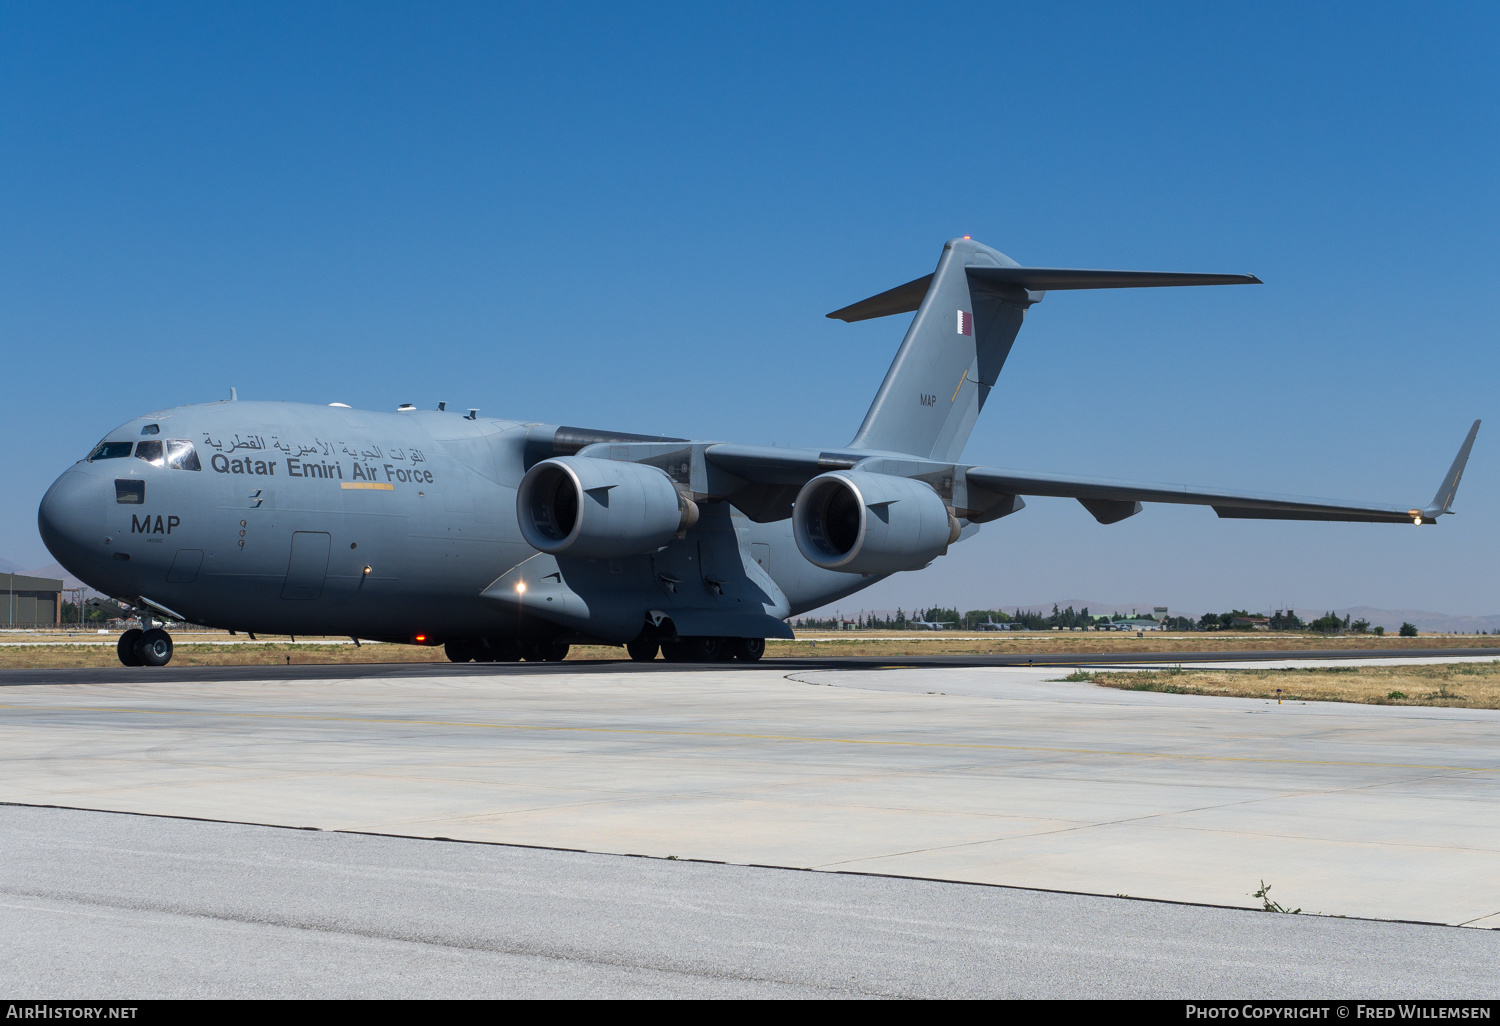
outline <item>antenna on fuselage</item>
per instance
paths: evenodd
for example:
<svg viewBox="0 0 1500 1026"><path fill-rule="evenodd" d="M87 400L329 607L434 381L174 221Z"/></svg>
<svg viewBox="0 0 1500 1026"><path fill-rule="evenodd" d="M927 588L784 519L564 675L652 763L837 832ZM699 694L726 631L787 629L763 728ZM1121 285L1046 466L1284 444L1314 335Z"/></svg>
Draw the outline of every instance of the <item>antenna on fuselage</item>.
<svg viewBox="0 0 1500 1026"><path fill-rule="evenodd" d="M478 408L470 408L465 419L473 420L477 420Z"/></svg>
<svg viewBox="0 0 1500 1026"><path fill-rule="evenodd" d="M437 410L441 412L446 410L446 401L439 401L437 405Z"/></svg>
<svg viewBox="0 0 1500 1026"><path fill-rule="evenodd" d="M235 387L231 385L230 392L230 401L237 401L237 391Z"/></svg>

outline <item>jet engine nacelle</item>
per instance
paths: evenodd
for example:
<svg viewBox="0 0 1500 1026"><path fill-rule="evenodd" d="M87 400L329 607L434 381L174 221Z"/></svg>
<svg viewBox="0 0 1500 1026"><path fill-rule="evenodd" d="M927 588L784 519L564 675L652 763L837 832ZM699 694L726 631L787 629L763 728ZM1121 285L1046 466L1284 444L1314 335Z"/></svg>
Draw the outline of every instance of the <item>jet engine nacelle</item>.
<svg viewBox="0 0 1500 1026"><path fill-rule="evenodd" d="M699 510L690 498L680 495L671 479L661 469L641 464L575 456L548 459L534 465L523 477L517 492L517 514L521 532L530 546L552 555L601 558L621 557L649 553L668 543L673 536L697 522Z"/></svg>
<svg viewBox="0 0 1500 1026"><path fill-rule="evenodd" d="M857 471L837 471L814 477L798 492L793 515L794 536L799 549L809 561L822 568L850 573L881 574L920 569L944 552L959 535L959 526L941 497L928 485L916 480Z"/></svg>

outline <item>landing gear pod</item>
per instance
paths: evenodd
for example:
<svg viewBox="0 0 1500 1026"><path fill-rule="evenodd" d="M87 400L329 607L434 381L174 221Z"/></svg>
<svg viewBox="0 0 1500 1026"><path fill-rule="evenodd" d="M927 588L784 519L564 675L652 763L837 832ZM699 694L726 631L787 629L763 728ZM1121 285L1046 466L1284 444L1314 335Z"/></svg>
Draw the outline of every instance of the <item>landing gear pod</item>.
<svg viewBox="0 0 1500 1026"><path fill-rule="evenodd" d="M944 552L958 536L959 526L941 497L928 485L920 481L857 471L827 473L811 479L798 493L793 514L794 535L800 552L811 562L825 569L850 573L881 574L920 569Z"/></svg>
<svg viewBox="0 0 1500 1026"><path fill-rule="evenodd" d="M693 500L681 495L665 471L643 464L570 456L545 460L532 467L523 478L517 491L517 513L521 532L529 545L548 554L598 558L622 557L650 552L668 543L673 536L697 523L699 510Z"/></svg>

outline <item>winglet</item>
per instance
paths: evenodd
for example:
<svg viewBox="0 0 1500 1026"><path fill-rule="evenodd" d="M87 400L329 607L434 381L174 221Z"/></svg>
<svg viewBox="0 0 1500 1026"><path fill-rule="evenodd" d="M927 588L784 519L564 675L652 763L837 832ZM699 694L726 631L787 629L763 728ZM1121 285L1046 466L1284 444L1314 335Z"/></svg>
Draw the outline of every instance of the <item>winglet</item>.
<svg viewBox="0 0 1500 1026"><path fill-rule="evenodd" d="M1475 420L1454 461L1428 509L1423 511L1425 519L1433 520L1437 516L1451 512L1451 506L1477 434L1481 424L1481 420Z"/></svg>

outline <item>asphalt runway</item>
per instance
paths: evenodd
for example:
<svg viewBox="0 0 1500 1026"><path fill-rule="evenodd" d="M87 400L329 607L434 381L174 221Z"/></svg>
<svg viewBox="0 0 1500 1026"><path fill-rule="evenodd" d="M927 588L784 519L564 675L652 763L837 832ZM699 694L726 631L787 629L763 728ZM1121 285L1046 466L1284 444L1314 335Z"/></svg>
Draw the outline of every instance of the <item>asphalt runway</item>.
<svg viewBox="0 0 1500 1026"><path fill-rule="evenodd" d="M43 668L0 669L0 686L46 684L107 684L273 680L374 679L608 673L676 673L775 670L779 671L950 668L1146 665L1227 662L1306 660L1383 660L1407 658L1500 657L1500 649L1472 648L1420 649L1180 652L1052 653L1029 655L940 654L911 656L865 656L769 658L752 664L735 661L711 664L652 662L637 663L625 658L617 660L576 660L559 663L343 663L236 666L207 666Z"/></svg>
<svg viewBox="0 0 1500 1026"><path fill-rule="evenodd" d="M1489 931L1286 915L962 884L111 814L0 805L0 988L16 999L544 997L945 997L1370 998L1499 996L1500 934Z"/></svg>

